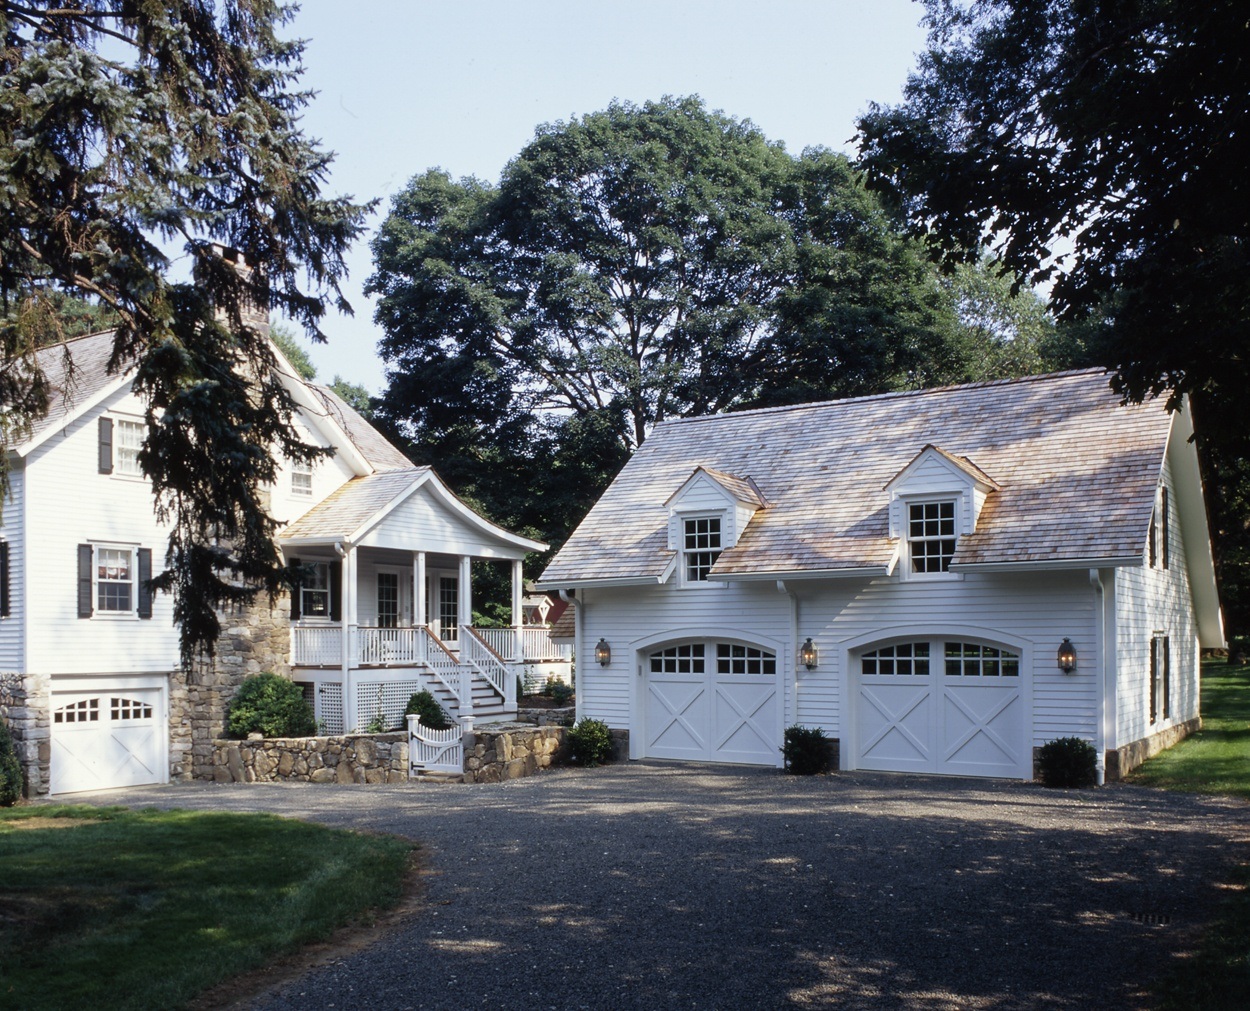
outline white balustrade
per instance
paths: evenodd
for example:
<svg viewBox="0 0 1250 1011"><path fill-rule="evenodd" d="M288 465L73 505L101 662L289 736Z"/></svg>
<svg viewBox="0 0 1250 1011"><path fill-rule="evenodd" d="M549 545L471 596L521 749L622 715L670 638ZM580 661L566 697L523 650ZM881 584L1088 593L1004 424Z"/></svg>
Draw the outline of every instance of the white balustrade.
<svg viewBox="0 0 1250 1011"><path fill-rule="evenodd" d="M342 664L342 630L339 626L321 625L293 625L291 629L291 647L292 663L297 666L336 666Z"/></svg>

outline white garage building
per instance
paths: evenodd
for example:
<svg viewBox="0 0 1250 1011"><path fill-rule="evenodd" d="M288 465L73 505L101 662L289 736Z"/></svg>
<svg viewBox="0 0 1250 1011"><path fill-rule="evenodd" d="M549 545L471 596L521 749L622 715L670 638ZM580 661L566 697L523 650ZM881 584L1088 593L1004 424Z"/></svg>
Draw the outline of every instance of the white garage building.
<svg viewBox="0 0 1250 1011"><path fill-rule="evenodd" d="M1032 779L1035 749L1058 736L1080 736L1096 745L1101 771L1114 778L1199 725L1199 647L1224 645L1201 483L1187 410L1169 415L1160 402L1122 407L1102 371L1079 372L667 422L659 424L545 571L539 585L576 601L578 712L629 732L630 757L779 765L785 726L819 726L837 741L841 768Z"/></svg>

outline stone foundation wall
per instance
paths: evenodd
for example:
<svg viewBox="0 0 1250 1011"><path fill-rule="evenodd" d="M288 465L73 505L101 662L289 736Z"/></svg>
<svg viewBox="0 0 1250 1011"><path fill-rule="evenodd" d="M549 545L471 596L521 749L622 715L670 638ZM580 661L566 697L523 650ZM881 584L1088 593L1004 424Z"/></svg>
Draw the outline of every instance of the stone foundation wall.
<svg viewBox="0 0 1250 1011"><path fill-rule="evenodd" d="M216 778L216 743L224 731L226 710L238 687L246 677L266 671L290 677L289 595L283 595L271 609L265 597L236 613L222 616L222 631L213 661L199 664L185 677L171 687L171 728L180 759L176 774L182 778Z"/></svg>
<svg viewBox="0 0 1250 1011"><path fill-rule="evenodd" d="M0 672L0 716L6 719L11 730L17 756L23 771L25 796L31 799L49 792L50 745L49 683L46 677L9 672Z"/></svg>
<svg viewBox="0 0 1250 1011"><path fill-rule="evenodd" d="M570 726L575 721L575 707L551 708L527 708L519 705L516 716L516 722L544 726Z"/></svg>
<svg viewBox="0 0 1250 1011"><path fill-rule="evenodd" d="M349 735L329 737L251 739L243 741L221 739L213 741L212 779L218 782L274 782L283 780L341 784L364 783L375 784L405 782L408 778L408 734L404 732L374 735Z"/></svg>
<svg viewBox="0 0 1250 1011"><path fill-rule="evenodd" d="M1145 761L1172 746L1191 734L1201 729L1202 723L1200 716L1165 729L1155 734L1106 753L1106 781L1111 782L1119 780Z"/></svg>

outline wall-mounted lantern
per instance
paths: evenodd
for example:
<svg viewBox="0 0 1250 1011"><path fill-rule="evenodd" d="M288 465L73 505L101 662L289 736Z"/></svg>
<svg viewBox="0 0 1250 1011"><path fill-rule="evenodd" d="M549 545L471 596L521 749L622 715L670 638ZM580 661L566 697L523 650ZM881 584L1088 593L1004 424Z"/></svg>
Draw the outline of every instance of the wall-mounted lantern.
<svg viewBox="0 0 1250 1011"><path fill-rule="evenodd" d="M1077 663L1077 653L1074 646L1069 638L1065 637L1057 652L1057 666L1066 673L1071 673L1076 669Z"/></svg>
<svg viewBox="0 0 1250 1011"><path fill-rule="evenodd" d="M607 666L611 661L611 649L609 644L604 638L600 638L595 648L595 659L601 666Z"/></svg>
<svg viewBox="0 0 1250 1011"><path fill-rule="evenodd" d="M799 661L809 670L813 669L817 666L818 660L818 651L811 637L807 638L800 648L799 653Z"/></svg>

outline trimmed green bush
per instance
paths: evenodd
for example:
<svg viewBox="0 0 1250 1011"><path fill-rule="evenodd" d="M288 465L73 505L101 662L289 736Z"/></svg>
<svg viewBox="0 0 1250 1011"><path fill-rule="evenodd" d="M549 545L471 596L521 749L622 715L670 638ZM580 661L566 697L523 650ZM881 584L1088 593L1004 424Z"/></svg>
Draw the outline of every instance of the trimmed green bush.
<svg viewBox="0 0 1250 1011"><path fill-rule="evenodd" d="M421 724L432 729L449 729L453 724L437 700L428 689L412 694L405 709L405 716L412 715L417 715Z"/></svg>
<svg viewBox="0 0 1250 1011"><path fill-rule="evenodd" d="M23 778L21 767L17 757L9 726L4 719L0 717L0 806L11 806L17 803L22 794Z"/></svg>
<svg viewBox="0 0 1250 1011"><path fill-rule="evenodd" d="M548 677L545 685L544 694L552 698L557 705L563 706L572 698L574 691L572 686L555 677Z"/></svg>
<svg viewBox="0 0 1250 1011"><path fill-rule="evenodd" d="M1048 742L1039 750L1039 767L1043 784L1052 788L1087 787L1096 785L1096 750L1090 743L1076 737L1065 737Z"/></svg>
<svg viewBox="0 0 1250 1011"><path fill-rule="evenodd" d="M566 735L573 760L588 767L594 767L612 760L613 746L609 727L603 721L584 718L569 729Z"/></svg>
<svg viewBox="0 0 1250 1011"><path fill-rule="evenodd" d="M795 724L784 731L784 745L782 751L786 770L795 775L810 775L828 772L831 766L831 742L820 727L806 727Z"/></svg>
<svg viewBox="0 0 1250 1011"><path fill-rule="evenodd" d="M266 737L299 737L315 735L317 729L313 712L304 698L302 690L292 682L273 673L266 672L245 679L228 708L225 727L229 736L240 739L257 731Z"/></svg>

